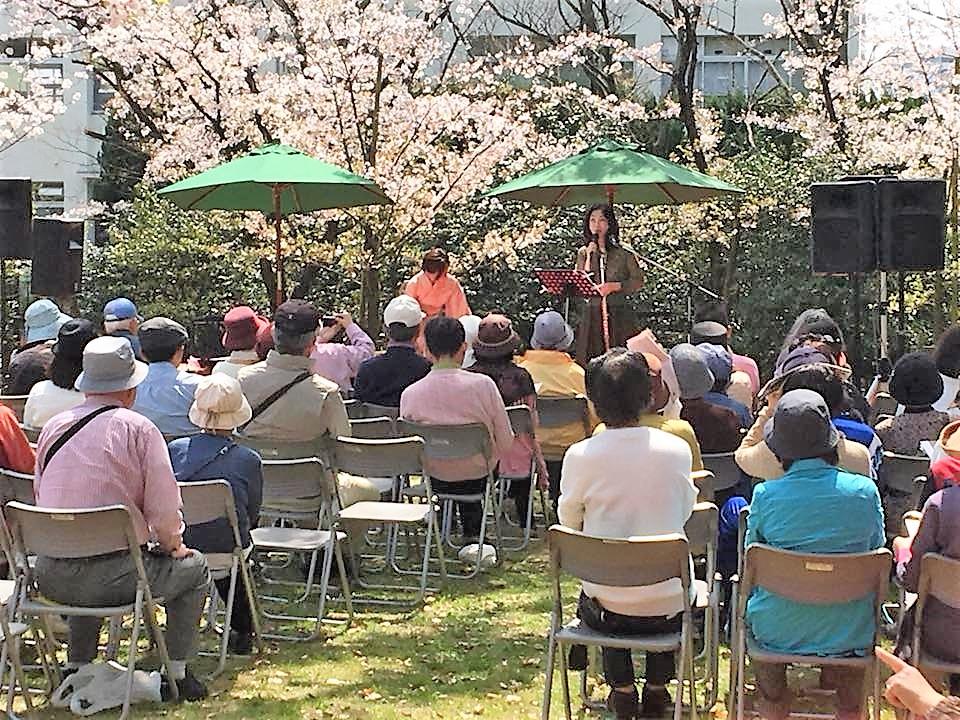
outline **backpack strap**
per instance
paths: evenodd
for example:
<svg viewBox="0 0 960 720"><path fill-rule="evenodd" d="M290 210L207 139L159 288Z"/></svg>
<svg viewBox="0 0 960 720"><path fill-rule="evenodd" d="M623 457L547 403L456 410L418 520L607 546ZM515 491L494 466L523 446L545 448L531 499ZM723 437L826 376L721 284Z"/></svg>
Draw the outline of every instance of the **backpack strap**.
<svg viewBox="0 0 960 720"><path fill-rule="evenodd" d="M99 408L85 416L76 422L52 444L41 462L37 462L40 475L59 450L86 425L96 417L109 411L117 409L117 406L110 405Z"/></svg>
<svg viewBox="0 0 960 720"><path fill-rule="evenodd" d="M241 432L254 420L296 385L305 380L314 374L309 371L304 371L298 375L292 380L280 388L258 404L253 410L250 420L237 430Z"/></svg>

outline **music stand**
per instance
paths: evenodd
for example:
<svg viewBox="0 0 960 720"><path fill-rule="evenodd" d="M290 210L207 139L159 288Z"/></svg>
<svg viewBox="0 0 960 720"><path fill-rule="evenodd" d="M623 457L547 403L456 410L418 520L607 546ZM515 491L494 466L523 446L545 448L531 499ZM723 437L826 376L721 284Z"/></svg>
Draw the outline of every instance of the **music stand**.
<svg viewBox="0 0 960 720"><path fill-rule="evenodd" d="M600 295L594 283L585 271L565 269L548 269L538 268L533 272L549 294L564 297L565 303L565 320L569 322L570 297L596 297Z"/></svg>

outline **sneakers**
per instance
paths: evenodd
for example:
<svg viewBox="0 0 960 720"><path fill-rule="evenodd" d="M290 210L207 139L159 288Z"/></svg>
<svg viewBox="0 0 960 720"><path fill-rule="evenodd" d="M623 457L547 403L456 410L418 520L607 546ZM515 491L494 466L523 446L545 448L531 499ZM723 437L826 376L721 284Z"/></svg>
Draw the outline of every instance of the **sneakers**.
<svg viewBox="0 0 960 720"><path fill-rule="evenodd" d="M623 692L616 690L612 690L608 696L606 705L608 710L612 711L618 720L633 720L637 717L640 710L638 693L635 686L630 692Z"/></svg>
<svg viewBox="0 0 960 720"><path fill-rule="evenodd" d="M185 672L185 678L176 681L180 701L197 701L207 698L207 689L205 685L193 675L189 667ZM161 682L161 697L164 702L169 702L172 698L171 689L169 685L169 680L165 675Z"/></svg>
<svg viewBox="0 0 960 720"><path fill-rule="evenodd" d="M252 634L246 633L241 634L233 630L229 631L228 646L228 651L233 655L251 655L253 651L253 638Z"/></svg>
<svg viewBox="0 0 960 720"><path fill-rule="evenodd" d="M641 706L639 717L649 718L658 717L663 717L669 707L673 702L668 690L664 687L656 687L645 685L643 689Z"/></svg>

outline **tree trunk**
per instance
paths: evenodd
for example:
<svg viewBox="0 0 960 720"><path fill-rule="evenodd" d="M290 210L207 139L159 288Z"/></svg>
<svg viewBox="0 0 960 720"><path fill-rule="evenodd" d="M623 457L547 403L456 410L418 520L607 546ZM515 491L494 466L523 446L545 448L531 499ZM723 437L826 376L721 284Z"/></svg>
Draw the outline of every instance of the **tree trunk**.
<svg viewBox="0 0 960 720"><path fill-rule="evenodd" d="M359 316L363 327L372 338L380 334L381 324L380 299L381 290L379 273L380 265L378 260L381 243L380 239L369 226L364 225L363 229L364 239L363 244L365 261L361 274L361 292Z"/></svg>

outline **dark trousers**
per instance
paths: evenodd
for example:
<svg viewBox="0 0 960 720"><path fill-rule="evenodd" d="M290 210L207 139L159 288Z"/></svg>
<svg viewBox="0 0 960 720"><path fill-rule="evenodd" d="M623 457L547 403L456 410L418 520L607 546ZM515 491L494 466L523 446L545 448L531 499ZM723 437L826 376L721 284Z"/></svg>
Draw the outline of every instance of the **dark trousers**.
<svg viewBox="0 0 960 720"><path fill-rule="evenodd" d="M460 520L462 530L464 538L479 538L483 512L482 503L457 501L455 504ZM487 478L483 478L461 481L450 481L432 480L432 489L435 493L445 495L482 495L485 491Z"/></svg>
<svg viewBox="0 0 960 720"><path fill-rule="evenodd" d="M530 477L526 478L515 478L511 480L507 496L514 501L520 526L525 526L526 521L529 509L530 497Z"/></svg>
<svg viewBox="0 0 960 720"><path fill-rule="evenodd" d="M769 720L784 720L789 716L792 696L787 684L786 665L777 663L751 662L759 695L759 708L761 715ZM821 686L826 689L834 689L837 695L837 719L860 717L864 683L864 671L859 668L831 667L826 666L821 669Z"/></svg>
<svg viewBox="0 0 960 720"><path fill-rule="evenodd" d="M557 520L557 507L560 494L560 485L562 465L562 460L560 461L546 461L546 465L549 476L549 483L548 494L553 510L554 516L553 520Z"/></svg>
<svg viewBox="0 0 960 720"><path fill-rule="evenodd" d="M234 596L234 601L230 625L231 629L241 635L252 635L253 631L252 614L242 576L238 576ZM222 600L225 608L227 602L230 584L229 576L214 581L218 594Z"/></svg>
<svg viewBox="0 0 960 720"><path fill-rule="evenodd" d="M600 632L618 635L641 635L679 632L682 627L682 615L678 614L671 617L659 616L639 616L623 615L606 610L593 599L580 592L577 615L589 627ZM633 685L636 680L631 651L626 649L602 647L602 657L605 682L613 688ZM675 658L673 652L659 653L647 652L645 679L648 685L665 686L675 675Z"/></svg>

